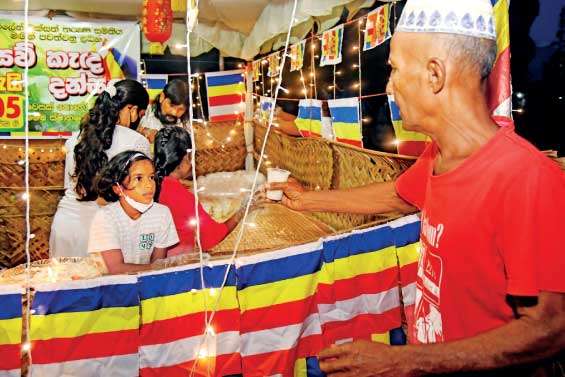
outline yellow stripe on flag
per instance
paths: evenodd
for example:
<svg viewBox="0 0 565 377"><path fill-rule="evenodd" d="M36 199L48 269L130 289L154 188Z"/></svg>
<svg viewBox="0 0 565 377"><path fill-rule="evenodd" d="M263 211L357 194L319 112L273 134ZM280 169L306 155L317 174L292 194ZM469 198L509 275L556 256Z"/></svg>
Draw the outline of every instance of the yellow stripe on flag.
<svg viewBox="0 0 565 377"><path fill-rule="evenodd" d="M358 140L358 141L362 140L361 127L357 124L352 123L334 122L333 126L335 133L335 137L352 140Z"/></svg>
<svg viewBox="0 0 565 377"><path fill-rule="evenodd" d="M308 377L307 370L307 365L306 360L305 358L301 358L296 360L294 367L294 377Z"/></svg>
<svg viewBox="0 0 565 377"><path fill-rule="evenodd" d="M416 132L411 131L407 131L403 128L402 121L393 121L393 127L395 132L396 138L400 141L430 141L429 137L423 134Z"/></svg>
<svg viewBox="0 0 565 377"><path fill-rule="evenodd" d="M420 244L421 243L418 242L397 248L397 253L400 267L406 266L406 265L418 262L420 254Z"/></svg>
<svg viewBox="0 0 565 377"><path fill-rule="evenodd" d="M493 10L495 21L495 27L497 34L497 59L505 49L509 47L510 43L509 18L509 6L507 0L500 0L494 5Z"/></svg>
<svg viewBox="0 0 565 377"><path fill-rule="evenodd" d="M0 345L17 344L21 343L22 329L22 317L8 319L4 320L0 320Z"/></svg>
<svg viewBox="0 0 565 377"><path fill-rule="evenodd" d="M113 54L109 51L105 58L104 57L108 71L107 74L109 78L113 80L118 79L124 79L125 77L123 72L120 66L116 60L115 59Z"/></svg>
<svg viewBox="0 0 565 377"><path fill-rule="evenodd" d="M139 306L132 307L114 307L85 312L72 312L43 315L32 315L31 320L31 325L30 336L32 340L46 340L56 338L69 338L76 337L88 334L137 329L139 326Z"/></svg>
<svg viewBox="0 0 565 377"><path fill-rule="evenodd" d="M371 341L385 344L390 345L390 333L388 332L384 332L386 333L376 333L371 335Z"/></svg>
<svg viewBox="0 0 565 377"><path fill-rule="evenodd" d="M225 95L241 94L245 93L245 89L243 83L239 83L235 84L218 86L208 86L208 97L222 96Z"/></svg>
<svg viewBox="0 0 565 377"><path fill-rule="evenodd" d="M208 310L212 310L218 298L217 295L221 290L213 289L199 290L195 292L186 292L178 294L147 299L141 301L142 319L143 324L151 323L155 321L169 319L197 313L204 311L205 307L204 301L205 295ZM236 287L232 286L226 286L222 291L217 310L226 310L238 308L236 293Z"/></svg>

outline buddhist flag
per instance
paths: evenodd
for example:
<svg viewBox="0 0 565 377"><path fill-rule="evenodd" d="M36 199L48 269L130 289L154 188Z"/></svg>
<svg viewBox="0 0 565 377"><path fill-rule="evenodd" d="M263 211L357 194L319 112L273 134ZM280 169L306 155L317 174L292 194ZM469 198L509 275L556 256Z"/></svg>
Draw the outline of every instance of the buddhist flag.
<svg viewBox="0 0 565 377"><path fill-rule="evenodd" d="M168 75L164 74L147 74L143 76L143 82L145 82L147 91L151 100L155 99L157 95L161 93L168 81Z"/></svg>
<svg viewBox="0 0 565 377"><path fill-rule="evenodd" d="M21 361L22 317L22 299L23 289L18 286L6 285L0 287L0 368L0 376L5 377L20 377Z"/></svg>
<svg viewBox="0 0 565 377"><path fill-rule="evenodd" d="M510 61L510 43L509 20L509 0L491 0L493 7L493 13L495 21L495 28L497 36L497 58L488 80L488 105L493 115L511 117L511 84Z"/></svg>
<svg viewBox="0 0 565 377"><path fill-rule="evenodd" d="M335 65L341 63L342 59L342 49L343 35L344 29L343 24L324 32L322 36L322 54L320 64L320 66L331 65Z"/></svg>
<svg viewBox="0 0 565 377"><path fill-rule="evenodd" d="M230 70L232 71L209 72L205 73L208 99L209 121L216 122L235 120L241 117L245 110L244 100L245 90L243 70Z"/></svg>
<svg viewBox="0 0 565 377"><path fill-rule="evenodd" d="M252 73L253 81L259 81L260 79L260 77L261 61L253 61L252 64Z"/></svg>
<svg viewBox="0 0 565 377"><path fill-rule="evenodd" d="M30 322L31 353L33 362L30 370L34 376L128 376L139 369L139 303L137 277L129 275L118 275L86 280L39 284L35 288L36 292L32 305L33 312Z"/></svg>
<svg viewBox="0 0 565 377"><path fill-rule="evenodd" d="M366 26L364 34L364 40L363 51L369 50L381 44L392 36L389 25L390 3L379 7L369 13L368 12Z"/></svg>
<svg viewBox="0 0 565 377"><path fill-rule="evenodd" d="M276 53L271 54L267 57L268 63L268 71L267 76L270 77L274 77L278 75L279 73L280 60L280 56L278 52L274 52Z"/></svg>
<svg viewBox="0 0 565 377"><path fill-rule="evenodd" d="M274 98L262 96L260 96L260 112L261 120L264 122L268 122L271 110L274 104Z"/></svg>
<svg viewBox="0 0 565 377"><path fill-rule="evenodd" d="M321 111L322 101L313 99L304 99L299 101L298 117L294 121L302 137L311 137L309 136L321 137L322 124L321 119Z"/></svg>
<svg viewBox="0 0 565 377"><path fill-rule="evenodd" d="M300 42L291 46L290 51L290 59L291 63L290 67L290 71L295 71L300 70L303 66L303 61L306 41L304 40Z"/></svg>
<svg viewBox="0 0 565 377"><path fill-rule="evenodd" d="M363 148L361 124L359 117L359 100L356 96L351 98L338 99L332 100L328 100L328 105L330 109L334 134L337 141Z"/></svg>
<svg viewBox="0 0 565 377"><path fill-rule="evenodd" d="M389 95L388 98L392 124L395 132L397 149L399 154L411 156L419 156L424 150L430 140L426 135L417 132L407 131L403 128L402 120L398 106L394 100L394 97Z"/></svg>

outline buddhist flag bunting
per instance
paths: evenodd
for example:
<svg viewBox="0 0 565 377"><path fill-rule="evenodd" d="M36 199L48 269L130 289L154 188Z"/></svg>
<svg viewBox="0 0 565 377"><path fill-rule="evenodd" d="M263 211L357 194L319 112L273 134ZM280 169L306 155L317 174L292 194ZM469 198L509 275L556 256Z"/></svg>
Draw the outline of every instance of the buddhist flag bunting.
<svg viewBox="0 0 565 377"><path fill-rule="evenodd" d="M359 100L356 96L351 98L338 99L332 100L328 100L328 105L331 113L333 129L336 140L337 141L363 148L361 124L359 117Z"/></svg>
<svg viewBox="0 0 565 377"><path fill-rule="evenodd" d="M411 131L406 131L403 127L402 120L398 106L394 100L394 97L389 95L388 99L392 122L396 137L396 143L399 154L411 156L418 156L423 152L430 140L426 135Z"/></svg>
<svg viewBox="0 0 565 377"><path fill-rule="evenodd" d="M216 122L235 120L242 116L245 110L244 101L245 92L244 75L242 70L230 70L232 71L209 72L205 73L207 89L208 101L209 121Z"/></svg>
<svg viewBox="0 0 565 377"><path fill-rule="evenodd" d="M253 82L258 81L260 80L261 72L260 74L261 66L261 61L253 61L252 64L252 72Z"/></svg>
<svg viewBox="0 0 565 377"><path fill-rule="evenodd" d="M164 74L144 74L142 81L146 84L146 88L148 93L151 100L155 99L157 95L161 93L168 81L168 75Z"/></svg>
<svg viewBox="0 0 565 377"><path fill-rule="evenodd" d="M304 40L300 42L291 46L290 51L290 62L291 60L290 68L290 72L300 70L303 66L304 53L305 49L305 45L306 41Z"/></svg>
<svg viewBox="0 0 565 377"><path fill-rule="evenodd" d="M271 110L273 108L274 102L274 98L262 96L260 96L260 117L263 122L268 122Z"/></svg>
<svg viewBox="0 0 565 377"><path fill-rule="evenodd" d="M321 137L322 123L322 113L321 109L322 105L322 101L313 99L304 99L299 101L298 117L294 121L302 137L308 137L312 136L317 137Z"/></svg>
<svg viewBox="0 0 565 377"><path fill-rule="evenodd" d="M389 25L390 3L379 7L367 14L366 28L364 34L364 40L363 51L369 50L381 44L392 36Z"/></svg>
<svg viewBox="0 0 565 377"><path fill-rule="evenodd" d="M279 72L280 60L280 56L278 52L276 52L271 54L267 56L268 64L268 71L267 76L270 77L274 77L278 76Z"/></svg>
<svg viewBox="0 0 565 377"><path fill-rule="evenodd" d="M497 58L488 80L488 105L493 115L510 117L512 108L511 97L510 49L509 12L509 0L491 0L493 6L493 10L495 22L495 28L497 36Z"/></svg>
<svg viewBox="0 0 565 377"><path fill-rule="evenodd" d="M341 63L342 59L342 48L344 28L343 23L341 25L326 31L322 35L322 42L321 46L322 50L322 54L320 62L320 66L331 65L335 65Z"/></svg>
<svg viewBox="0 0 565 377"><path fill-rule="evenodd" d="M5 285L0 287L0 376L5 377L20 377L21 364L22 316L22 295L24 292L20 286Z"/></svg>
<svg viewBox="0 0 565 377"><path fill-rule="evenodd" d="M141 319L140 376L227 376L241 373L239 322L240 313L236 293L235 268L230 269L225 288L220 289L228 265L223 262L214 263L204 267L205 290L202 286L199 265L189 265L140 275L139 280L141 303ZM213 307L217 309L210 327L206 331L205 320L205 309L211 314Z"/></svg>
<svg viewBox="0 0 565 377"><path fill-rule="evenodd" d="M139 367L138 349L139 345L139 301L136 277L123 275L106 277L90 280L57 282L37 285L32 307L33 312L30 323L31 350L33 362L31 369L33 376L131 376Z"/></svg>
<svg viewBox="0 0 565 377"><path fill-rule="evenodd" d="M317 355L321 349L321 330L316 299L319 272L322 265L322 245L320 241L273 252L238 258L238 296L241 312L241 340L242 372L244 376L270 376L274 375L291 376L296 375L293 370L297 359Z"/></svg>

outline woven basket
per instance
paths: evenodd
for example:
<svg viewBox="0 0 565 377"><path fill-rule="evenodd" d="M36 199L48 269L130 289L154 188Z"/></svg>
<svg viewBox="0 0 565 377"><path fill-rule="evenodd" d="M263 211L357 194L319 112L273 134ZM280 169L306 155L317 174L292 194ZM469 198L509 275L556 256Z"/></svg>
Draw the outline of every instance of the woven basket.
<svg viewBox="0 0 565 377"><path fill-rule="evenodd" d="M195 124L194 130L195 134L197 152L196 153L196 171L197 175L203 175L215 172L240 170L244 167L246 154L245 141L243 130L243 124L240 122L219 122L215 123L209 123L205 126L200 124Z"/></svg>

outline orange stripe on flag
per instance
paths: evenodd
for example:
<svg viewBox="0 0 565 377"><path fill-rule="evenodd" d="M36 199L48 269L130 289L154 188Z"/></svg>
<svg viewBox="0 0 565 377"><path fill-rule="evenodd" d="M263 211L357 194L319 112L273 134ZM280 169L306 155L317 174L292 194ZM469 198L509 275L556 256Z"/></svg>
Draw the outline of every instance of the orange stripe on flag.
<svg viewBox="0 0 565 377"><path fill-rule="evenodd" d="M509 48L510 44L509 21L509 2L506 0L498 0L494 5L493 10L497 35L497 59L494 67L488 80L488 103L490 111L495 115L511 117L511 85L510 62L510 52Z"/></svg>

